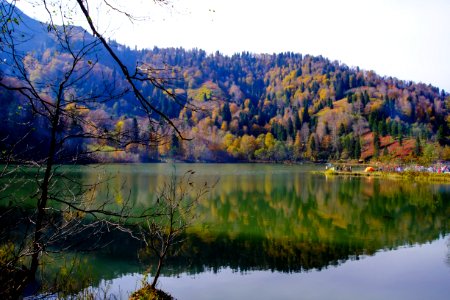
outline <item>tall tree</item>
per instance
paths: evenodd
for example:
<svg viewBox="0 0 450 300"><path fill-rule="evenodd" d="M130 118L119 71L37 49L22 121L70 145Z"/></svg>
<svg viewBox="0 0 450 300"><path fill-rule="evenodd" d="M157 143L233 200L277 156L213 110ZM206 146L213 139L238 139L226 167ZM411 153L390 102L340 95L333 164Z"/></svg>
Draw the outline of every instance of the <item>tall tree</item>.
<svg viewBox="0 0 450 300"><path fill-rule="evenodd" d="M417 157L421 155L422 153L422 148L420 138L417 134L415 141L414 152L414 153Z"/></svg>
<svg viewBox="0 0 450 300"><path fill-rule="evenodd" d="M354 153L354 157L355 159L359 159L361 156L361 142L360 137L357 137L355 140Z"/></svg>
<svg viewBox="0 0 450 300"><path fill-rule="evenodd" d="M44 26L40 26L41 32L35 36L29 35L25 28L33 26L22 22L34 22L23 17L16 9L14 0L11 4L2 1L0 5L2 18L1 43L0 49L7 58L0 79L0 87L10 91L27 104L27 110L42 123L41 130L46 130L39 155L31 153L32 163L36 168L35 193L28 198L20 198L13 195L8 199L13 207L20 207L23 201L34 201L33 212L15 220L14 230L20 232L9 236L22 238L9 256L11 259L1 266L2 270L17 270L11 267L27 258L28 265L23 267L21 271L2 278L8 280L6 284L11 288L4 297L18 297L26 285L34 281L43 256L47 254L49 249L62 244L66 249L71 247L70 241L76 242L81 236L98 235L107 229L117 228L124 231L130 231L124 227L124 221L130 218L142 218L150 216L145 212L132 216L127 200L108 209L115 199L105 199L99 202L86 201L86 194L97 186L100 182L94 182L89 185L83 184L71 176L58 174L57 163L64 162L78 163L82 157L103 150L100 146L94 149L78 148L75 152L68 149L72 141L81 139L105 141L123 149L129 142L137 137L136 130L123 130L123 125L118 123L119 130L110 130L102 128L100 120L88 118L84 112L97 105L114 101L131 91L136 100L136 107L146 113L149 123L157 126L164 123L181 137L181 133L174 123L147 98L137 86L144 81L163 91L177 101L176 97L165 86L166 81L156 76L150 66L140 65L131 72L119 58L109 43L96 27L86 1L78 0L76 4L87 21L94 36L78 27L71 26L70 15L74 13L73 6L61 6L45 1L40 2L49 14L48 23ZM107 53L119 68L124 79L128 83L128 87L116 89L111 78L106 77L102 88L86 90L82 84L94 80L94 72L101 56L97 53ZM39 61L33 52L26 53L26 45L35 43L37 38L47 38L55 43L57 50L54 54L56 60L61 62L61 67L55 70L52 65L53 61ZM36 70L45 70L49 73L43 78L36 76ZM1 218L13 218L13 215L1 214ZM8 16L9 21L3 22L3 16ZM20 143L23 137L19 137L14 143ZM54 23L55 18L63 24L59 25ZM64 7L70 7L68 12Z"/></svg>
<svg viewBox="0 0 450 300"><path fill-rule="evenodd" d="M232 116L229 104L227 103L229 102L225 102L222 109L222 119L228 123L231 121Z"/></svg>
<svg viewBox="0 0 450 300"><path fill-rule="evenodd" d="M373 136L374 154L375 157L378 157L380 153L380 149L381 145L380 137L378 132L374 132Z"/></svg>
<svg viewBox="0 0 450 300"><path fill-rule="evenodd" d="M308 110L308 106L306 102L305 101L305 105L303 111L302 117L302 121L303 125L305 123L309 123L310 121L310 116Z"/></svg>

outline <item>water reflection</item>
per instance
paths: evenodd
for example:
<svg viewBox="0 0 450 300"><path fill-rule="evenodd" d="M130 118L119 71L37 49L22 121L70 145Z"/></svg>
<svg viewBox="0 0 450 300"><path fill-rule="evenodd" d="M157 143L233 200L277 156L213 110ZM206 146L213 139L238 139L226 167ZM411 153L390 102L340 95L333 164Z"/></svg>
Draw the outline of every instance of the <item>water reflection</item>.
<svg viewBox="0 0 450 300"><path fill-rule="evenodd" d="M450 267L450 235L447 241L447 246L448 250L446 260L447 265Z"/></svg>
<svg viewBox="0 0 450 300"><path fill-rule="evenodd" d="M198 273L206 269L217 270L223 267L242 270L273 270L289 272L324 268L351 259L357 259L362 254L372 254L381 249L393 249L399 246L431 241L449 232L450 198L450 187L445 185L417 183L368 178L328 178L308 173L311 167L268 165L193 165L179 164L176 168L179 174L190 168L195 170L199 181L221 179L209 197L201 202L198 208L199 218L189 230L181 254L169 261L169 267L165 269L167 275L183 272ZM108 172L117 174L115 180L109 183L109 190L121 191L125 195L129 194L136 209L147 208L154 200L155 191L173 170L169 164L146 165L108 166ZM96 176L94 172L84 174L87 181L89 176ZM103 197L107 191L103 190L96 197Z"/></svg>
<svg viewBox="0 0 450 300"><path fill-rule="evenodd" d="M199 217L187 233L186 240L179 255L169 260L167 266L163 271L165 275L185 274L195 274L210 270L216 271L223 268L242 271L255 270L274 270L282 272L298 272L314 269L320 270L331 265L338 265L347 260L358 260L361 254L370 255L381 249L394 249L400 246L433 241L449 232L450 200L450 186L444 185L362 178L329 178L309 173L313 166L251 165L244 164L226 165L178 164L175 169L180 174L189 169L195 170L199 181L213 181L220 179L210 196L202 201L197 208ZM154 202L156 189L163 184L174 169L169 164L150 164L146 165L111 165L103 167L65 167L61 170L67 175L81 179L87 184L97 181L99 177L113 175L100 189L93 190L90 197L101 200L114 194L118 203L129 199L137 211L147 208ZM113 243L102 252L88 255L88 259L99 266L92 268L99 271L98 278L112 278L120 274L141 271L137 262L137 255L145 259L139 244L125 235L109 237L120 243Z"/></svg>

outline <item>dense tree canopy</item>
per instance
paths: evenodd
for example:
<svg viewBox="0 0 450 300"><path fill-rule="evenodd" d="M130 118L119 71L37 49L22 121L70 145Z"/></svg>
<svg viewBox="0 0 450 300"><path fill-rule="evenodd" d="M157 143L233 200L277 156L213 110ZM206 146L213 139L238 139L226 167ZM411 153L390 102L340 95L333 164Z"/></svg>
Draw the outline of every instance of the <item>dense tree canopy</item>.
<svg viewBox="0 0 450 300"><path fill-rule="evenodd" d="M144 111L137 109L135 94L127 93L108 103L97 102L88 107L73 107L89 119L95 119L99 127L109 131L120 130L130 133L128 143L121 145L93 139L83 142L83 147L91 149L107 148L121 151L91 155L90 159L100 161L149 161L171 156L184 160L220 161L229 160L286 160L367 159L387 153L390 158L413 158L418 154L414 146L417 136L422 142L435 143L441 158L448 159L449 129L450 120L449 113L450 96L444 91L430 85L404 81L390 77L381 77L373 72L350 67L325 58L294 53L264 54L240 53L230 57L219 53L209 54L199 49L187 50L178 48L143 50L136 51L110 40L109 44L126 66L146 65L165 85L165 90L148 83L135 81L136 87L145 99L150 99L155 108L169 118L184 137L195 139L194 143L176 139L170 134L156 146L137 144L133 145L133 140L162 132L154 122L150 122ZM39 116L33 115L19 94L0 89L2 123L0 130L3 137L13 130L29 130L15 126L27 119L35 130L27 136L29 143L36 143L45 134ZM67 58L59 52L50 35L24 57L24 64L33 65L31 77L37 81L41 78L57 77ZM105 81L114 82L115 88L126 87L127 83L117 66L100 50L89 81L78 86L74 93L81 95L100 88ZM263 142L269 134L275 141L269 145ZM162 119L158 114L152 114L152 120ZM15 80L4 76L1 81ZM84 124L74 124L74 129ZM177 149L169 149L173 143Z"/></svg>

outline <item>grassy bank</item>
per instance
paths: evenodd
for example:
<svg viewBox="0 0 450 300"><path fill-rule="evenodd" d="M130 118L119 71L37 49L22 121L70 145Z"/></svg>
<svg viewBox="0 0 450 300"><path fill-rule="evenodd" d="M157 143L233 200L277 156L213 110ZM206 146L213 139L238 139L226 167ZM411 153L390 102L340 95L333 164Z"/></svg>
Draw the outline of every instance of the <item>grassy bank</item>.
<svg viewBox="0 0 450 300"><path fill-rule="evenodd" d="M421 182L429 182L450 183L450 173L442 173L420 172L413 171L395 172L391 172L377 171L373 172L355 171L351 172L345 171L325 170L327 171L319 171L313 172L329 176L352 177L362 177L381 178L385 178L403 180L411 180Z"/></svg>

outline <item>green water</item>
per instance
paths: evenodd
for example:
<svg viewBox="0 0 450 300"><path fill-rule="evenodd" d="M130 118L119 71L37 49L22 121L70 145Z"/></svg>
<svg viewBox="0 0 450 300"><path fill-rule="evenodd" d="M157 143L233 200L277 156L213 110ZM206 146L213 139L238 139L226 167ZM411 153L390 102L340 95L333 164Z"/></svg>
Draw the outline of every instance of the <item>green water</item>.
<svg viewBox="0 0 450 300"><path fill-rule="evenodd" d="M379 299L414 298L419 295L428 295L433 291L434 299L445 299L450 291L449 286L441 283L450 282L450 251L446 242L450 227L450 185L419 183L372 178L329 178L309 172L324 167L311 165L227 164L175 164L139 164L135 165L121 165L62 167L60 173L88 184L100 179L106 180L90 195L98 200L113 197L118 204L128 200L136 212L148 208L156 199L155 191L166 181L173 171L180 175L189 169L195 170L195 181L217 183L209 195L200 201L196 209L198 216L188 230L185 241L178 256L169 259L163 273L162 286L180 299L223 299L230 298L247 299L252 292L256 299L270 299L276 295L263 290L267 284L278 282L284 292L277 295L284 299L302 299L298 293L305 292L304 298ZM138 262L139 243L121 234L108 248L85 256L87 262L92 265L93 275L99 285L109 285L112 292L119 292L118 286L135 288L142 272L151 261ZM414 266L418 260L430 259L429 267L419 266L420 273L396 286L370 279L372 283L371 297L364 297L354 278L350 274L379 278L403 268L392 263L399 260L396 256L406 260L405 266ZM222 291L223 285L216 282L229 283L236 287L230 295ZM343 282L335 295L333 271ZM31 185L18 187L16 195L27 195ZM418 256L401 254L408 249L422 250ZM371 259L376 261L375 267L370 265ZM315 282L298 289L311 280ZM317 292L321 290L317 295L310 291L311 287ZM414 285L414 281L420 281L421 285ZM221 290L224 297L218 297ZM115 280L108 283L103 280ZM402 282L397 276L395 280Z"/></svg>

